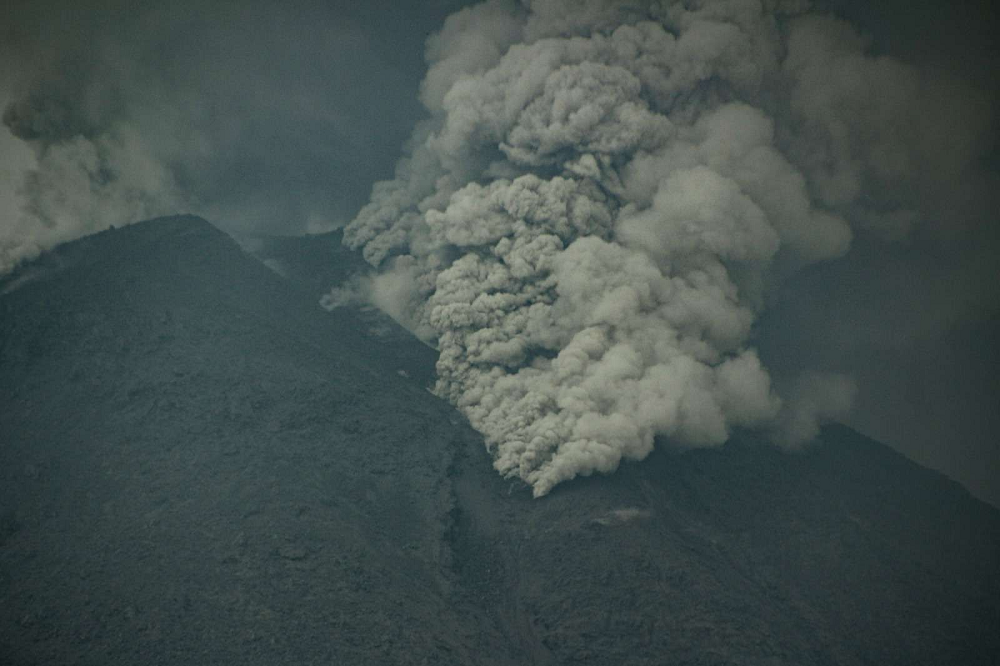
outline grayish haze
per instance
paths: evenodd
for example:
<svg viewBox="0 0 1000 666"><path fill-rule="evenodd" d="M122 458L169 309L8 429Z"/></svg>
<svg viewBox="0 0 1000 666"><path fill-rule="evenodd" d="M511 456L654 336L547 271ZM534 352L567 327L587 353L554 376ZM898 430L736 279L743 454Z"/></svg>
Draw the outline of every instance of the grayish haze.
<svg viewBox="0 0 1000 666"><path fill-rule="evenodd" d="M49 246L105 227L181 210L200 213L232 232L298 233L343 226L380 270L337 292L372 299L442 350L440 391L463 409L491 443L502 473L524 477L541 494L564 477L613 469L621 458L642 458L659 434L684 447L718 444L733 427L770 427L786 445L807 438L819 419L837 417L964 482L980 496L1000 505L996 354L998 339L996 84L998 61L991 9L984 3L818 2L808 17L802 2L701 2L659 10L647 3L535 1L496 2L456 16L424 52L424 42L459 2L169 4L8 2L0 12L0 97L6 129L0 137L0 273ZM546 206L571 209L560 229L526 218L553 219ZM611 396L566 379L575 372L615 391ZM486 288L496 295L476 320L475 296ZM644 27L614 33L649 17L668 31ZM393 165L401 152L411 157L388 184ZM684 222L693 219L713 233L694 235ZM604 323L586 319L604 306Z"/></svg>
<svg viewBox="0 0 1000 666"><path fill-rule="evenodd" d="M41 248L105 227L180 210L196 212L229 230L295 233L327 229L345 224L365 201L374 180L390 175L392 165L420 110L415 93L423 70L423 41L458 2L443 0L393 3L392 12L368 3L336 1L216 3L192 2L25 2L14 0L0 7L0 96L6 129L0 142L3 228L0 234L0 272Z"/></svg>

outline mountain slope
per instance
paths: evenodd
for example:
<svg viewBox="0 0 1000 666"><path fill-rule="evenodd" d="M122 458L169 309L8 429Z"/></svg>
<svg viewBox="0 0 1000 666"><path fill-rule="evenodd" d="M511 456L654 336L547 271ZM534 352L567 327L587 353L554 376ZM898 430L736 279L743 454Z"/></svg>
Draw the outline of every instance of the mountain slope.
<svg viewBox="0 0 1000 666"><path fill-rule="evenodd" d="M229 239L199 219L176 218L116 231L64 250L60 270L17 287L0 300L2 378L0 429L4 434L0 484L5 530L1 551L0 649L24 663L356 663L384 658L404 662L468 663L467 647L476 647L474 615L445 603L447 555L441 541L451 507L445 475L449 457L448 411L421 388L371 359L383 359L349 323L333 319L241 252ZM415 629L441 622L452 630L432 635Z"/></svg>
<svg viewBox="0 0 1000 666"><path fill-rule="evenodd" d="M344 308L329 314L317 307L315 272L286 266L283 280L201 219L177 216L108 232L64 246L0 283L0 653L5 663L226 663L945 664L996 664L1000 653L1000 514L940 476L843 427L826 428L816 446L801 454L784 454L744 433L722 449L656 454L611 476L576 480L536 502L525 488L495 475L480 439L453 410L426 392L434 352L401 334L373 335L370 316ZM257 254L292 243L271 240Z"/></svg>

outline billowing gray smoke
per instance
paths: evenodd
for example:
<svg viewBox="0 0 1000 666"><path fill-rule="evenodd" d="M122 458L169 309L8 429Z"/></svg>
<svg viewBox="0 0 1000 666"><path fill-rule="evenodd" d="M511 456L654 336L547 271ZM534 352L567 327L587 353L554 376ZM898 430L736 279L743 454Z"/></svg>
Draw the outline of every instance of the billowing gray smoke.
<svg viewBox="0 0 1000 666"><path fill-rule="evenodd" d="M366 296L440 349L438 393L458 406L484 435L500 474L529 482L538 497L572 476L614 471L622 460L648 456L658 435L678 447L721 445L735 428L767 429L778 443L791 446L815 436L819 422L846 412L854 387L846 377L799 368L780 397L752 344L755 324L775 287L810 265L843 256L856 232L887 239L905 238L917 224L922 162L947 143L978 140L990 115L968 113L974 94L951 81L938 83L899 61L865 56L865 44L846 23L810 13L803 2L744 0L625 3L613 0L492 0L453 15L427 46L429 68L420 96L433 118L416 129L394 180L379 183L344 237L379 271L358 282ZM936 161L935 183L959 178L975 150L951 146L952 161Z"/></svg>

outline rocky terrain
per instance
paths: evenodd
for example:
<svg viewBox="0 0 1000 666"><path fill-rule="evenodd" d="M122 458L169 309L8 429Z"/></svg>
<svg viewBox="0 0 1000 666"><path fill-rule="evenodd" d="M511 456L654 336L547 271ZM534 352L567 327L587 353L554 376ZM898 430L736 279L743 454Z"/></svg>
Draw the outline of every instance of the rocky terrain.
<svg viewBox="0 0 1000 666"><path fill-rule="evenodd" d="M434 352L373 312L318 307L325 287L362 267L331 235L304 239L231 239L200 219L184 215L112 230L62 246L0 281L0 664L997 664L1000 656L1000 512L972 497L959 485L844 427L831 426L803 453L785 454L746 432L719 449L671 452L667 442L643 463L626 465L615 474L567 482L541 500L493 472L481 439L452 408L425 390L433 376Z"/></svg>

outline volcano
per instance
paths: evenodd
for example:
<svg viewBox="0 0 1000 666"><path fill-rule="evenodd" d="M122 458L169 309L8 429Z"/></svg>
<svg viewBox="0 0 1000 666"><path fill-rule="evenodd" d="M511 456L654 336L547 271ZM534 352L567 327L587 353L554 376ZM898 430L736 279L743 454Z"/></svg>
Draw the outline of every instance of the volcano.
<svg viewBox="0 0 1000 666"><path fill-rule="evenodd" d="M236 241L198 217L176 216L110 230L59 247L0 281L0 663L12 664L997 664L1000 652L1000 513L946 478L843 426L829 426L802 452L786 453L751 433L738 433L723 447L676 452L664 441L645 462L625 464L613 475L574 479L536 501L526 485L497 476L482 440L457 411L430 393L436 353L377 312L345 307L327 313L318 303L323 291L361 266L359 258L340 247L338 234L293 239L259 238Z"/></svg>

